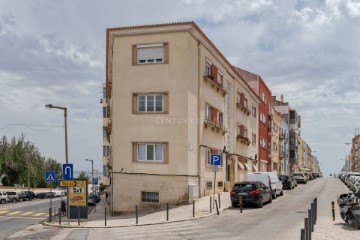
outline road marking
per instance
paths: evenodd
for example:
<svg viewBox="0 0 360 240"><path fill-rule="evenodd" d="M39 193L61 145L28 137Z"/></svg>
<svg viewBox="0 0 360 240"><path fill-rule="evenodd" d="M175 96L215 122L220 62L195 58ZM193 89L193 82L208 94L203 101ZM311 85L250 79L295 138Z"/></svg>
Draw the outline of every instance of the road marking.
<svg viewBox="0 0 360 240"><path fill-rule="evenodd" d="M36 213L38 214L33 214L33 216L38 216L45 215L45 213Z"/></svg>
<svg viewBox="0 0 360 240"><path fill-rule="evenodd" d="M8 219L28 219L39 220L43 220L44 218L27 217L23 217L13 216L9 217L11 216L0 216L0 220L1 218L5 220Z"/></svg>
<svg viewBox="0 0 360 240"><path fill-rule="evenodd" d="M6 213L10 211L1 211L0 214Z"/></svg>
<svg viewBox="0 0 360 240"><path fill-rule="evenodd" d="M26 212L19 215L24 216L29 215L35 213L33 212Z"/></svg>
<svg viewBox="0 0 360 240"><path fill-rule="evenodd" d="M13 215L21 213L21 211L17 211L13 212L7 213L9 215Z"/></svg>

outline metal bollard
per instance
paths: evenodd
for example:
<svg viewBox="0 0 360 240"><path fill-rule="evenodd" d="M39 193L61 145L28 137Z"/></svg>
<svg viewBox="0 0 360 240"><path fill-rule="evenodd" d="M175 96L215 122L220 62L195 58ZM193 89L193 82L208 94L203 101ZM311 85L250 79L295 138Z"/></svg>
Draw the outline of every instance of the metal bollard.
<svg viewBox="0 0 360 240"><path fill-rule="evenodd" d="M78 213L78 226L80 226L80 207L79 206L77 207Z"/></svg>
<svg viewBox="0 0 360 240"><path fill-rule="evenodd" d="M306 235L305 234L306 232L304 231L306 230L302 228L301 231L301 240L306 240Z"/></svg>
<svg viewBox="0 0 360 240"><path fill-rule="evenodd" d="M307 240L310 238L308 237L309 231L309 225L308 218L305 218L304 220L305 234L305 239Z"/></svg>
<svg viewBox="0 0 360 240"><path fill-rule="evenodd" d="M105 226L107 226L107 209L105 207Z"/></svg>
<svg viewBox="0 0 360 240"><path fill-rule="evenodd" d="M138 224L138 206L136 204L136 224Z"/></svg>
<svg viewBox="0 0 360 240"><path fill-rule="evenodd" d="M169 203L167 203L166 206L167 212L166 221L169 221Z"/></svg>
<svg viewBox="0 0 360 240"><path fill-rule="evenodd" d="M317 198L314 199L315 211L315 224L317 220Z"/></svg>
<svg viewBox="0 0 360 240"><path fill-rule="evenodd" d="M195 200L193 200L193 218L195 218Z"/></svg>
<svg viewBox="0 0 360 240"><path fill-rule="evenodd" d="M61 225L61 210L59 207L58 211L59 225Z"/></svg>
<svg viewBox="0 0 360 240"><path fill-rule="evenodd" d="M212 213L212 197L210 195L210 213Z"/></svg>
<svg viewBox="0 0 360 240"><path fill-rule="evenodd" d="M221 202L220 193L218 193L218 200L219 208L221 208Z"/></svg>
<svg viewBox="0 0 360 240"><path fill-rule="evenodd" d="M311 210L308 210L308 240L311 240L312 224L311 219Z"/></svg>
<svg viewBox="0 0 360 240"><path fill-rule="evenodd" d="M314 209L314 205L315 204L311 203L311 209L310 214L311 212L311 216L312 230L311 228L312 232L314 232L315 219L313 218L315 218Z"/></svg>
<svg viewBox="0 0 360 240"><path fill-rule="evenodd" d="M52 221L52 208L49 208L49 223L53 222Z"/></svg>
<svg viewBox="0 0 360 240"><path fill-rule="evenodd" d="M240 213L242 213L243 209L243 203L242 199L243 201L242 196L239 197Z"/></svg>
<svg viewBox="0 0 360 240"><path fill-rule="evenodd" d="M333 221L335 221L335 214L334 201L331 202L332 209L332 213Z"/></svg>
<svg viewBox="0 0 360 240"><path fill-rule="evenodd" d="M217 204L217 200L215 198L215 202L217 213L218 216L219 214L219 209Z"/></svg>

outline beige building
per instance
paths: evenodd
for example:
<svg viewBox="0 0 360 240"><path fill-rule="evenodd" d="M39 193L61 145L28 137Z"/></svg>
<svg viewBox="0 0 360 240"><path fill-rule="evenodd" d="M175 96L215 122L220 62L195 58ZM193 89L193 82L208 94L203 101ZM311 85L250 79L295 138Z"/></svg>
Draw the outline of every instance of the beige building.
<svg viewBox="0 0 360 240"><path fill-rule="evenodd" d="M298 150L298 164L296 166L297 171L301 172L305 172L306 170L306 168L304 164L304 157L305 153L304 146L304 142L300 134L297 136Z"/></svg>
<svg viewBox="0 0 360 240"><path fill-rule="evenodd" d="M271 150L269 153L269 157L271 160L271 171L275 171L279 174L281 174L280 149L280 134L281 118L281 114L278 112L273 108L272 107L271 115L271 119L269 129L269 134L271 137Z"/></svg>
<svg viewBox="0 0 360 240"><path fill-rule="evenodd" d="M191 201L197 197L212 194L215 187L215 192L226 190L236 181L243 180L246 172L251 172L255 167L258 148L258 110L259 98L241 78L222 54L198 27L194 22L107 29L106 66L106 100L105 107L107 120L104 120L104 168L108 174L110 186L110 205L113 213L133 211L136 204L141 209L163 207L165 203L178 203ZM220 155L222 160L217 172L215 184L211 155Z"/></svg>

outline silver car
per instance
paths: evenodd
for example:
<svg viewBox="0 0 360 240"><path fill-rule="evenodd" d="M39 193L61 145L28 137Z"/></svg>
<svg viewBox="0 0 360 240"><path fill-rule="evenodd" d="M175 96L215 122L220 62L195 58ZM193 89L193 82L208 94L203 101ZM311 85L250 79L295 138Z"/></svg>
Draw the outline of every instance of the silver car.
<svg viewBox="0 0 360 240"><path fill-rule="evenodd" d="M3 204L7 202L8 200L8 196L6 192L0 192L0 203Z"/></svg>
<svg viewBox="0 0 360 240"><path fill-rule="evenodd" d="M307 184L307 178L304 173L298 172L296 172L292 174L295 179L297 182L297 183L301 182L305 184Z"/></svg>

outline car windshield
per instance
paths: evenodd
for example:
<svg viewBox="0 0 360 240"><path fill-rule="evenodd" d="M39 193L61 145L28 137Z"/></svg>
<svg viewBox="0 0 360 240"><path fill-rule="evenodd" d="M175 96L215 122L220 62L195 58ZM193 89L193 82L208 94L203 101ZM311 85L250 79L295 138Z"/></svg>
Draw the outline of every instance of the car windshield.
<svg viewBox="0 0 360 240"><path fill-rule="evenodd" d="M256 189L256 187L254 183L242 183L240 184L236 184L234 185L234 189L239 190L251 190Z"/></svg>
<svg viewBox="0 0 360 240"><path fill-rule="evenodd" d="M287 180L288 178L288 176L280 175L279 178L281 180Z"/></svg>

